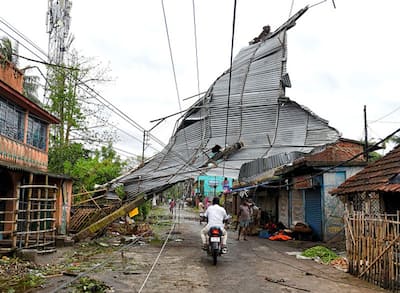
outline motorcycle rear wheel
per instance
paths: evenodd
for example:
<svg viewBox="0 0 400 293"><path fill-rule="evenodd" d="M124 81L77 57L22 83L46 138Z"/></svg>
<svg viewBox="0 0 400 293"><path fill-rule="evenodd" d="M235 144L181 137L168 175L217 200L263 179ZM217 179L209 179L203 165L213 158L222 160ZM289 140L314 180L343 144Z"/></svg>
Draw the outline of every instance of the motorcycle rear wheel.
<svg viewBox="0 0 400 293"><path fill-rule="evenodd" d="M213 264L216 265L217 263L218 250L216 249L214 249L212 253L213 260Z"/></svg>

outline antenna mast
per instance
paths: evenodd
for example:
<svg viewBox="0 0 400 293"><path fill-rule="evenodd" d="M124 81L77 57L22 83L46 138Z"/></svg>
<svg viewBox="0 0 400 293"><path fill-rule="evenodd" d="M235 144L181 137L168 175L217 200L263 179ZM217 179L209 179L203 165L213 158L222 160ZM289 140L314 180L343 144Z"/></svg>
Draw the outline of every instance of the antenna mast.
<svg viewBox="0 0 400 293"><path fill-rule="evenodd" d="M70 14L72 4L72 0L48 0L48 8L46 25L47 27L47 33L49 34L48 51L49 63L56 64L60 65L64 63L64 55L68 50L74 38L69 33L71 19Z"/></svg>

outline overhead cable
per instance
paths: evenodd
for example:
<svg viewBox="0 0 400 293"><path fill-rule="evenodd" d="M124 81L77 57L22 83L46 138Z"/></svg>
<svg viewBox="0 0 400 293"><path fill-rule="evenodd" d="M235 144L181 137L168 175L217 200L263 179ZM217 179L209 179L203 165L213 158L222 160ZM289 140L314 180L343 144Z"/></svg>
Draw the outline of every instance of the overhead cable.
<svg viewBox="0 0 400 293"><path fill-rule="evenodd" d="M94 94L93 98L97 100L108 109L136 128L141 131L145 130L144 128L119 109L106 99L99 93L91 87L84 81L80 79L78 79L79 82L78 87L85 91L86 93L90 94L90 93ZM47 62L43 58L22 43L20 43L25 49L44 62ZM155 136L149 132L149 137L160 145L165 147L165 144ZM32 46L42 54L48 59L48 56L37 46L32 44L34 42L28 41L29 45ZM186 159L180 154L175 153L174 158L182 160L187 165L187 157ZM18 42L16 38L6 31L0 28L1 32L2 31L15 41ZM173 151L164 149L161 153L168 154L169 152L176 153ZM61 69L55 66L55 71L60 70ZM23 40L27 41L27 38L23 36ZM196 170L198 168L191 167Z"/></svg>
<svg viewBox="0 0 400 293"><path fill-rule="evenodd" d="M97 100L105 106L112 112L116 114L124 120L131 124L140 131L144 131L144 128L137 123L124 113L115 106L108 101L96 91L88 85L85 81L79 79L77 80L81 83L77 85L86 92L88 90L95 94L95 98L99 97L105 101L109 106L105 105L103 102L98 99ZM19 41L13 36L8 32L0 28L0 31L2 31L15 41L19 43L22 46L28 51L41 60L46 63L46 62L43 58ZM38 46L34 45L32 41L27 42L41 53L48 59L48 57ZM150 137L159 144L164 147L166 147L164 143L156 137L150 133ZM23 34L17 34L22 36L22 38L26 41L27 39ZM85 86L85 88L82 88L81 84ZM46 82L49 81L45 78ZM63 67L62 65L57 67ZM32 62L34 61L32 58ZM65 68L68 69L70 68Z"/></svg>
<svg viewBox="0 0 400 293"><path fill-rule="evenodd" d="M164 4L164 2L165 1L161 0L162 10L163 12L164 22L167 38L169 50L169 53L172 67L175 85L176 92L178 101L179 109L181 112L182 110L182 108L180 100L180 96L178 86L177 79L174 62L172 51L172 49L170 39L169 32L166 15ZM186 144L187 152L188 154L188 144L186 134L186 129L184 128L183 130L185 142Z"/></svg>
<svg viewBox="0 0 400 293"><path fill-rule="evenodd" d="M197 82L197 86L198 94L200 97L200 84L199 71L198 52L197 33L196 17L195 8L195 0L192 0L193 16L194 34L195 50L196 64Z"/></svg>
<svg viewBox="0 0 400 293"><path fill-rule="evenodd" d="M379 118L375 120L369 122L370 124L378 122L382 120L396 112L400 110L400 106L397 107L393 110Z"/></svg>
<svg viewBox="0 0 400 293"><path fill-rule="evenodd" d="M228 146L227 145L228 126L229 122L229 110L230 104L231 86L232 74L233 56L234 40L235 32L236 18L236 14L237 0L235 0L234 3L234 7L232 25L231 47L230 58L229 80L228 83L228 91L227 104L226 119L225 138L224 147ZM223 169L223 177L224 175L224 167Z"/></svg>

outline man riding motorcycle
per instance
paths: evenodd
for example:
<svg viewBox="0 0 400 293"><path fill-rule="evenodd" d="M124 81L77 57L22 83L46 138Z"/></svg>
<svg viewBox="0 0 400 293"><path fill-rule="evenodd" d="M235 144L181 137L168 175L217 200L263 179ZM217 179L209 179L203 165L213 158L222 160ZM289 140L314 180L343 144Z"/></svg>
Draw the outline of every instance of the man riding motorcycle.
<svg viewBox="0 0 400 293"><path fill-rule="evenodd" d="M207 243L207 235L210 227L219 227L222 231L222 253L227 253L227 232L224 227L224 221L229 219L225 209L219 205L219 197L213 197L212 205L208 207L204 214L205 217L207 217L208 221L207 225L201 230L201 237L203 246L203 250L208 250Z"/></svg>

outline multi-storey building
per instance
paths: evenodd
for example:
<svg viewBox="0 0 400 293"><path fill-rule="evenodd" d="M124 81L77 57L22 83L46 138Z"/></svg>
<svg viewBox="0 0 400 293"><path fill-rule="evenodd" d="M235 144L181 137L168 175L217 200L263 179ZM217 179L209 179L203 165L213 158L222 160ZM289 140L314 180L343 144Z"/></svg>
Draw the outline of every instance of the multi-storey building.
<svg viewBox="0 0 400 293"><path fill-rule="evenodd" d="M65 234L68 228L70 205L71 207L72 180L63 175L48 174L48 154L50 125L59 123L58 118L52 115L41 107L23 95L23 73L17 69L15 65L2 58L0 66L0 252L8 252L19 248L36 249L40 251L54 250L56 234Z"/></svg>

